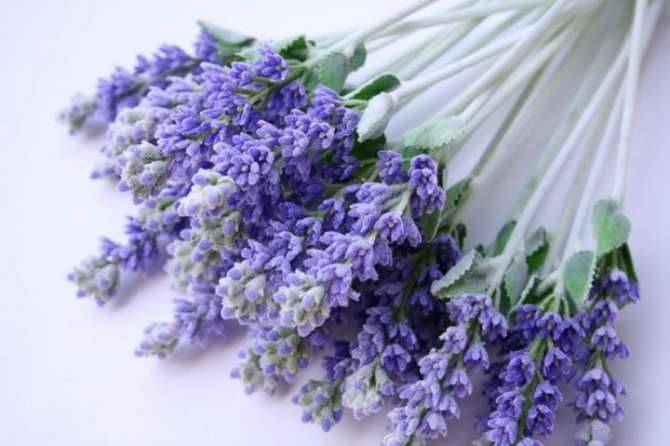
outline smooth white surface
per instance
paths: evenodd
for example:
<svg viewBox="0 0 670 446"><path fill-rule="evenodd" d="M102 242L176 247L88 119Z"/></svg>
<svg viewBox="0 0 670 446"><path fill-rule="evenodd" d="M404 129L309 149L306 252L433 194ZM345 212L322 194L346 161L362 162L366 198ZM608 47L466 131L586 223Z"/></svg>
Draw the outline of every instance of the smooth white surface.
<svg viewBox="0 0 670 446"><path fill-rule="evenodd" d="M0 215L0 445L187 445L191 444L252 445L375 445L383 435L384 417L360 423L348 419L328 434L299 422L299 410L289 402L289 395L248 397L228 375L243 340L239 335L203 354L189 351L163 362L135 359L131 353L145 324L168 317L174 295L163 278L129 290L124 298L102 310L90 302L78 302L64 276L71 267L96 248L99 235L120 236L124 216L132 207L105 182L92 182L86 177L98 155L99 140L69 137L53 117L75 91L90 91L98 76L106 74L115 64L131 65L137 52L148 52L164 41L187 45L196 34L195 19L203 18L264 37L285 36L299 29L316 34L344 29L404 3L400 0L276 1L76 1L3 0L0 19L0 51L3 61L0 71ZM615 423L616 445L665 446L670 436L668 412L670 365L668 342L668 256L670 252L670 203L668 113L670 102L670 24L666 18L659 28L642 75L639 105L635 122L627 210L634 225L632 244L642 283L643 303L625 312L619 330L633 352L631 359L614 365L630 396L622 401L628 414L624 423ZM455 423L449 438L435 444L465 445L473 438L468 419L475 409L471 404L464 409L465 422ZM566 410L559 429L563 434L546 443L554 446L570 444L572 415Z"/></svg>

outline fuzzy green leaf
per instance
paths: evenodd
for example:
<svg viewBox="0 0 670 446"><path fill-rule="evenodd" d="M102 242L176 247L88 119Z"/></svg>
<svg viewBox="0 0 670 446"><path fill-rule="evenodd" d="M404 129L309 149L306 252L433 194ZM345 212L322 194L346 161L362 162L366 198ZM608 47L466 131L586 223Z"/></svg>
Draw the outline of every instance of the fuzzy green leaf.
<svg viewBox="0 0 670 446"><path fill-rule="evenodd" d="M462 119L451 117L445 117L431 120L411 130L405 134L405 146L424 148L430 150L447 147L459 141L465 130L465 124Z"/></svg>
<svg viewBox="0 0 670 446"><path fill-rule="evenodd" d="M629 221L620 210L618 205L615 200L608 199L597 202L594 208L593 223L597 245L597 254L599 257L612 251L618 248L626 243L630 234L631 226Z"/></svg>
<svg viewBox="0 0 670 446"><path fill-rule="evenodd" d="M324 61L320 65L318 69L319 82L337 92L339 92L343 87L347 76L349 72L348 67L349 62L345 55L338 53L333 53L328 55Z"/></svg>
<svg viewBox="0 0 670 446"><path fill-rule="evenodd" d="M485 252L488 256L492 257L500 255L504 250L507 243L516 225L516 221L510 220L512 221L507 221L499 231L494 242L489 245L485 248Z"/></svg>
<svg viewBox="0 0 670 446"><path fill-rule="evenodd" d="M253 37L234 31L225 28L206 21L199 21L198 23L200 27L212 36L219 44L223 44L229 46L235 46L240 47L248 45L255 41Z"/></svg>
<svg viewBox="0 0 670 446"><path fill-rule="evenodd" d="M459 206L461 201L469 189L471 178L467 177L449 187L446 191L445 209L449 212Z"/></svg>
<svg viewBox="0 0 670 446"><path fill-rule="evenodd" d="M442 210L436 208L432 213L428 214L424 214L421 219L421 228L424 240L424 241L429 242L433 240L437 234L442 218Z"/></svg>
<svg viewBox="0 0 670 446"><path fill-rule="evenodd" d="M460 279L453 284L441 293L438 297L446 297L444 298L459 296L469 294L480 294L485 292L488 287L487 275L475 274L469 274Z"/></svg>
<svg viewBox="0 0 670 446"><path fill-rule="evenodd" d="M519 300L528 280L528 267L524 256L517 256L508 269L505 274L504 283L506 293L510 301L510 305L514 306Z"/></svg>
<svg viewBox="0 0 670 446"><path fill-rule="evenodd" d="M361 142L357 140L356 141L352 150L351 154L355 157L360 160L367 160L372 159L377 157L377 152L386 146L386 139L384 135L382 135L374 139L371 139Z"/></svg>
<svg viewBox="0 0 670 446"><path fill-rule="evenodd" d="M445 298L466 294L482 293L486 291L489 285L490 277L491 273L495 271L495 267L491 259L484 259L477 251L473 250L464 256L453 268L449 270L445 276L432 284L431 291L436 297Z"/></svg>
<svg viewBox="0 0 670 446"><path fill-rule="evenodd" d="M637 275L628 242L619 248L619 254L623 264L623 268L629 279L637 283L640 283Z"/></svg>
<svg viewBox="0 0 670 446"><path fill-rule="evenodd" d="M352 55L349 59L349 63L348 68L349 72L352 72L362 67L365 63L367 56L367 52L365 47L363 44L359 44L355 49Z"/></svg>
<svg viewBox="0 0 670 446"><path fill-rule="evenodd" d="M544 228L538 228L526 241L525 245L526 259L530 273L540 270L543 266L549 250L550 244L548 234Z"/></svg>
<svg viewBox="0 0 670 446"><path fill-rule="evenodd" d="M522 291L517 302L513 305L525 303L533 291L538 282L538 278L536 274L531 274L526 282L525 286Z"/></svg>
<svg viewBox="0 0 670 446"><path fill-rule="evenodd" d="M423 148L413 147L404 147L401 151L403 158L407 164L406 168L407 167L409 167L409 163L411 159L415 156L423 154L427 154L427 150Z"/></svg>
<svg viewBox="0 0 670 446"><path fill-rule="evenodd" d="M457 264L452 267L443 277L433 282L431 286L431 293L435 295L441 295L442 292L447 289L466 274L481 258L478 252L473 250L464 255Z"/></svg>
<svg viewBox="0 0 670 446"><path fill-rule="evenodd" d="M352 95L352 99L361 100L368 100L380 93L391 91L399 86L401 82L397 77L391 74L383 74L369 81L355 91Z"/></svg>
<svg viewBox="0 0 670 446"><path fill-rule="evenodd" d="M306 60L309 52L309 45L307 39L302 35L278 41L273 46L280 55L286 59L292 59L302 61Z"/></svg>
<svg viewBox="0 0 670 446"><path fill-rule="evenodd" d="M581 251L572 255L566 262L562 271L564 284L566 289L575 302L578 308L588 295L590 290L595 268L595 257L593 251Z"/></svg>
<svg viewBox="0 0 670 446"><path fill-rule="evenodd" d="M463 248L465 239L467 235L467 230L466 226L462 223L457 223L454 227L453 224L451 229L450 234L457 243L458 247L462 250Z"/></svg>

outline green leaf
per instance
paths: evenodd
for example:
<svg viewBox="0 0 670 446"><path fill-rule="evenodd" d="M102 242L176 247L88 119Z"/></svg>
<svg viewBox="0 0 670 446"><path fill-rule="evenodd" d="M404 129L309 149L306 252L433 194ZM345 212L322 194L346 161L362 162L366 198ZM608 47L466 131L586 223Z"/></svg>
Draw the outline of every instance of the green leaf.
<svg viewBox="0 0 670 446"><path fill-rule="evenodd" d="M345 55L338 53L330 53L320 65L318 69L318 74L319 82L337 92L338 92L343 88L348 72L348 61Z"/></svg>
<svg viewBox="0 0 670 446"><path fill-rule="evenodd" d="M199 26L213 37L219 44L223 44L229 46L241 47L249 45L255 41L253 37L234 31L225 28L206 21L198 21Z"/></svg>
<svg viewBox="0 0 670 446"><path fill-rule="evenodd" d="M460 279L439 295L446 298L470 294L480 294L486 292L488 285L488 276L479 274L469 274Z"/></svg>
<svg viewBox="0 0 670 446"><path fill-rule="evenodd" d="M512 263L506 272L504 278L504 284L506 293L510 301L510 306L514 306L519 300L528 280L528 265L527 267L525 256L517 256Z"/></svg>
<svg viewBox="0 0 670 446"><path fill-rule="evenodd" d="M621 259L623 263L623 269L629 279L639 284L639 280L637 275L628 242L619 248L619 254Z"/></svg>
<svg viewBox="0 0 670 446"><path fill-rule="evenodd" d="M436 209L432 213L428 214L424 214L421 219L421 227L423 235L424 241L428 242L433 240L437 234L441 221L442 214L442 210Z"/></svg>
<svg viewBox="0 0 670 446"><path fill-rule="evenodd" d="M435 295L441 294L441 292L447 289L466 274L475 264L481 257L478 252L472 250L463 256L458 263L448 270L448 272L441 278L435 281L431 285L431 293Z"/></svg>
<svg viewBox="0 0 670 446"><path fill-rule="evenodd" d="M319 84L319 78L318 73L314 70L310 70L306 75L305 79L303 83L306 91L308 92L306 93L311 93Z"/></svg>
<svg viewBox="0 0 670 446"><path fill-rule="evenodd" d="M431 293L437 297L443 298L447 298L464 294L481 293L487 290L491 273L495 271L495 266L491 259L484 259L476 250L472 250L466 255L440 279L434 282L431 286Z"/></svg>
<svg viewBox="0 0 670 446"><path fill-rule="evenodd" d="M228 30L222 27L207 22L201 21L198 23L202 30L210 34L216 43L216 50L217 56L227 63L238 60L253 60L258 57L258 52L254 43L256 42L254 38L234 31Z"/></svg>
<svg viewBox="0 0 670 446"><path fill-rule="evenodd" d="M423 154L427 154L427 150L423 148L413 147L404 147L401 151L403 158L408 164L409 166L409 161L415 156Z"/></svg>
<svg viewBox="0 0 670 446"><path fill-rule="evenodd" d="M348 69L350 73L362 67L365 63L367 56L367 52L364 44L359 44L355 49L352 56L349 58L349 62Z"/></svg>
<svg viewBox="0 0 670 446"><path fill-rule="evenodd" d="M578 308L588 295L590 290L595 268L595 257L593 251L579 251L571 256L566 262L562 272L564 285L569 294L573 299Z"/></svg>
<svg viewBox="0 0 670 446"><path fill-rule="evenodd" d="M510 220L512 221L507 221L499 231L494 242L486 247L485 251L488 256L492 257L500 255L504 250L507 243L516 225L516 221Z"/></svg>
<svg viewBox="0 0 670 446"><path fill-rule="evenodd" d="M355 91L352 96L352 99L361 100L368 100L380 93L391 91L399 86L401 82L397 77L391 74L383 74L369 81Z"/></svg>
<svg viewBox="0 0 670 446"><path fill-rule="evenodd" d="M411 130L405 134L405 146L424 148L430 150L447 147L458 142L463 135L465 128L465 123L461 118L448 117L431 120Z"/></svg>
<svg viewBox="0 0 670 446"><path fill-rule="evenodd" d="M448 212L458 207L461 201L469 189L471 177L466 177L449 187L446 191L445 209Z"/></svg>
<svg viewBox="0 0 670 446"><path fill-rule="evenodd" d="M597 254L599 257L612 251L618 248L626 243L630 234L631 224L620 210L616 201L609 199L598 201L594 207L593 222L595 236L597 243Z"/></svg>
<svg viewBox="0 0 670 446"><path fill-rule="evenodd" d="M309 49L309 45L306 38L302 35L301 35L287 39L281 40L273 44L274 49L283 57L286 59L291 59L303 61L308 57Z"/></svg>
<svg viewBox="0 0 670 446"><path fill-rule="evenodd" d="M535 272L540 270L543 266L549 251L550 244L548 234L544 228L538 228L526 241L525 245L526 259L527 265L528 263L529 272Z"/></svg>
<svg viewBox="0 0 670 446"><path fill-rule="evenodd" d="M531 274L528 278L527 282L520 295L518 301L513 305L525 303L535 288L538 282L538 278L536 274Z"/></svg>
<svg viewBox="0 0 670 446"><path fill-rule="evenodd" d="M465 239L467 235L467 230L466 226L462 223L458 223L451 229L450 234L457 243L459 249L463 249Z"/></svg>
<svg viewBox="0 0 670 446"><path fill-rule="evenodd" d="M351 154L359 160L363 160L372 159L377 157L377 152L386 146L386 139L384 135L382 135L374 139L371 139L361 142L357 140L356 141L352 150Z"/></svg>

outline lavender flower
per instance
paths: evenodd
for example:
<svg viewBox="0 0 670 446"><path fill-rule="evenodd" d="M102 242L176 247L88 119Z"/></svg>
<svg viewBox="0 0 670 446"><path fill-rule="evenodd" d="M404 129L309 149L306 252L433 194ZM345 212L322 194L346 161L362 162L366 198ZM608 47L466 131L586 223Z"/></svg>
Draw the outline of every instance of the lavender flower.
<svg viewBox="0 0 670 446"><path fill-rule="evenodd" d="M469 344L478 344L479 341L466 338L465 334L472 330L481 332L485 335L491 333L503 333L507 330L496 330L484 332L482 320L489 321L493 302L486 296L467 295L453 299L448 303L451 320L462 325L450 328L440 337L445 343L438 349L434 349L419 361L421 379L404 387L400 392L399 397L405 401L404 405L391 410L389 416L396 434L385 438L385 444L413 444L416 438L427 439L436 438L447 435L447 421L452 418L458 418L460 413L456 399L465 397L472 392L472 385L466 370L460 365L463 361L464 352ZM505 324L503 317L500 323Z"/></svg>
<svg viewBox="0 0 670 446"><path fill-rule="evenodd" d="M302 387L299 394L293 399L294 403L302 407L303 411L302 416L302 422L318 423L324 431L328 431L342 419L342 409L340 401L338 385L334 383L314 381L311 381Z"/></svg>
<svg viewBox="0 0 670 446"><path fill-rule="evenodd" d="M154 323L145 328L143 339L134 353L138 356L156 356L163 358L172 353L182 339L188 340L192 343L205 347L210 340L224 336L224 323L219 314L221 306L220 300L206 284L197 284L193 290L195 296L193 300L179 299L175 301L174 318L171 323Z"/></svg>
<svg viewBox="0 0 670 446"><path fill-rule="evenodd" d="M193 69L196 65L193 59L177 46L164 45L150 58L139 56L133 72L118 66L109 77L99 80L94 99L83 99L81 95L74 100L70 108L61 114L62 119L66 121L72 131L76 131L84 127L92 116L97 116L105 122L112 122L122 109L136 106L151 86L161 87L165 85L167 77L173 75L184 75Z"/></svg>
<svg viewBox="0 0 670 446"><path fill-rule="evenodd" d="M299 370L306 368L308 364L308 352L311 344L309 339L305 339L297 334L295 330L288 329L260 328L253 329L254 342L251 347L240 352L239 356L243 360L239 367L233 370L232 376L241 379L248 394L260 388L269 393L274 393L279 382L293 382ZM312 338L318 338L321 334L315 334Z"/></svg>

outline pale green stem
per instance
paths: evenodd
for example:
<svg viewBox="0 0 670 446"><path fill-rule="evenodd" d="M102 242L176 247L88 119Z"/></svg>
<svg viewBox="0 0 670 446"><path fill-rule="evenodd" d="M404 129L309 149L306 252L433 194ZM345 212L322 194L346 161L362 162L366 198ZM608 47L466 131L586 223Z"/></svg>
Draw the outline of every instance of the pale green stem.
<svg viewBox="0 0 670 446"><path fill-rule="evenodd" d="M485 47L458 60L453 62L442 68L414 80L404 82L402 86L389 94L395 104L400 104L418 94L426 88L457 74L485 60L498 54L507 48L511 47L518 38L522 31L518 31L510 35L496 40Z"/></svg>
<svg viewBox="0 0 670 446"><path fill-rule="evenodd" d="M613 65L611 66L585 110L581 114L575 126L558 152L530 198L519 218L502 254L496 258L495 262L497 267L495 274L491 283L489 291L497 289L501 282L506 270L514 256L521 246L528 228L531 222L557 178L566 161L577 145L584 131L591 122L601 106L608 93L612 88L619 77L625 65L628 46L628 40L617 57Z"/></svg>
<svg viewBox="0 0 670 446"><path fill-rule="evenodd" d="M524 85L551 60L559 49L566 48L570 50L581 35L589 20L582 20L577 28L573 30L569 27L563 29L561 33L546 44L535 54L531 56L518 68L496 89L490 89L472 101L464 111L460 114L460 118L465 122L465 129L459 142L446 151L446 161L450 160L459 152L468 136L482 124L487 118L501 107L520 87Z"/></svg>
<svg viewBox="0 0 670 446"><path fill-rule="evenodd" d="M562 142L573 127L579 116L580 111L583 110L600 80L612 62L612 53L620 48L620 41L612 35L608 34L601 45L597 54L596 59L589 69L569 107L562 121L557 128L539 159L532 175L528 180L510 215L510 219L517 219L537 186L543 174L547 170Z"/></svg>
<svg viewBox="0 0 670 446"><path fill-rule="evenodd" d="M506 74L517 64L521 61L527 52L550 27L555 23L555 19L558 17L569 0L557 0L540 19L527 30L522 38L513 45L511 49L507 52L490 68L480 77L467 88L455 99L450 104L451 114L461 110L481 93L490 87L502 76Z"/></svg>
<svg viewBox="0 0 670 446"><path fill-rule="evenodd" d="M587 224L596 189L607 159L607 154L612 145L617 124L619 121L626 98L627 78L620 88L615 105L610 115L601 144L598 149L594 166L590 172L569 236L562 260L562 265L571 256L581 248L580 242L581 236ZM661 10L659 2L655 2L649 9L649 20L645 21L642 39L642 53L644 53L648 46Z"/></svg>
<svg viewBox="0 0 670 446"><path fill-rule="evenodd" d="M316 66L332 53L339 52L352 52L355 47L370 37L391 26L403 18L433 3L438 0L417 0L406 7L388 16L376 23L351 34L333 45L325 51L304 63L305 68L312 68Z"/></svg>
<svg viewBox="0 0 670 446"><path fill-rule="evenodd" d="M623 106L623 83L617 95L615 103L613 107L610 111L605 130L598 146L593 164L590 171L574 217L563 253L561 264L564 264L567 259L581 248L580 243L580 236L588 217L598 181L601 177L609 149L611 148L617 125L620 119Z"/></svg>
<svg viewBox="0 0 670 446"><path fill-rule="evenodd" d="M535 115L535 107L542 94L554 84L555 80L566 68L565 60L576 50L587 34L582 32L578 38L561 53L553 59L549 65L539 70L525 86L519 97L482 153L470 174L470 185L468 189L468 197L464 205L459 207L451 217L456 222L468 207L477 202L475 198L485 190L487 181L494 178L494 174L502 164L506 162L517 146L506 141L511 135L521 131ZM585 21L593 20L593 16Z"/></svg>
<svg viewBox="0 0 670 446"><path fill-rule="evenodd" d="M533 93L538 88L543 71L541 71L534 76L526 86L514 104L478 159L470 173L470 184L466 192L467 195L465 203L471 203L473 194L479 187L481 173L490 163L505 137L511 133L518 121L519 117L525 113L533 99ZM465 205L460 205L453 214L449 216L451 222L458 222L466 207Z"/></svg>
<svg viewBox="0 0 670 446"><path fill-rule="evenodd" d="M469 21L441 31L434 40L425 42L424 46L416 46L413 57L406 60L401 64L395 64L394 69L400 79L408 80L413 78L433 63L452 47L458 43L474 29L479 22L475 21ZM421 52L421 48L426 48L422 51Z"/></svg>
<svg viewBox="0 0 670 446"><path fill-rule="evenodd" d="M647 8L647 0L636 0L632 29L630 51L625 83L625 99L616 162L616 170L612 197L621 204L624 198L627 162L632 136L633 117L637 95L642 56L644 51L643 30Z"/></svg>
<svg viewBox="0 0 670 446"><path fill-rule="evenodd" d="M607 112L612 108L614 97L610 95L597 117L584 144L585 150L579 165L573 176L572 182L564 202L559 224L549 250L545 263L545 269L549 270L556 267L555 263L568 246L571 235L572 228L579 218L579 211L584 200L589 194L589 184L593 175L599 175L598 163L602 150L602 144L598 143L607 135L603 133Z"/></svg>
<svg viewBox="0 0 670 446"><path fill-rule="evenodd" d="M491 180L500 166L508 161L508 157L513 154L516 144L510 144L507 140L527 126L530 121L536 117L535 108L537 103L546 91L552 89L556 79L566 68L565 60L578 48L587 34L582 32L578 39L552 60L550 64L535 74L531 80L527 83L519 97L476 163L470 175L471 179L466 204L460 207L452 217L453 221L458 221L466 208L477 202L476 198L486 187L486 183ZM587 22L592 21L594 17L590 17Z"/></svg>
<svg viewBox="0 0 670 446"><path fill-rule="evenodd" d="M389 28L378 36L383 36L388 33L391 34L408 30L421 29L433 26L437 26L455 22L476 19L483 19L497 13L514 10L519 11L535 8L550 3L546 0L506 0L478 5L468 8L459 9L448 13L444 15L434 15L430 17L401 23Z"/></svg>

